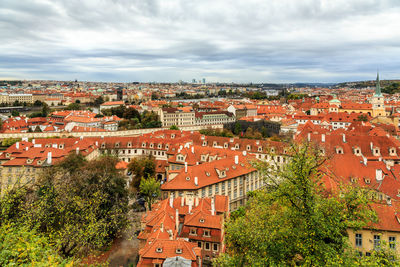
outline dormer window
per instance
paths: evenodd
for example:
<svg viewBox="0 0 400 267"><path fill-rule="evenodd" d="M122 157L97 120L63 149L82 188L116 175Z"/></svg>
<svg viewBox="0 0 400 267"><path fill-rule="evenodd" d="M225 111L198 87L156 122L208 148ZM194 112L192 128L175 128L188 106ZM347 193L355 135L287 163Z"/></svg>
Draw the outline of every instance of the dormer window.
<svg viewBox="0 0 400 267"><path fill-rule="evenodd" d="M336 149L336 153L339 154L344 154L343 151L344 150L340 147L337 147Z"/></svg>
<svg viewBox="0 0 400 267"><path fill-rule="evenodd" d="M258 152L262 152L262 147L258 147Z"/></svg>
<svg viewBox="0 0 400 267"><path fill-rule="evenodd" d="M145 146L146 148L146 143L144 141L142 144L143 149Z"/></svg>
<svg viewBox="0 0 400 267"><path fill-rule="evenodd" d="M271 153L275 153L275 148L272 147L271 149Z"/></svg>
<svg viewBox="0 0 400 267"><path fill-rule="evenodd" d="M374 148L373 150L374 156L379 156L380 155L380 151L379 148Z"/></svg>
<svg viewBox="0 0 400 267"><path fill-rule="evenodd" d="M190 181L190 177L186 177L186 180L189 181Z"/></svg>
<svg viewBox="0 0 400 267"><path fill-rule="evenodd" d="M156 249L157 254L158 253L162 253L163 251L163 249L159 247L157 248Z"/></svg>
<svg viewBox="0 0 400 267"><path fill-rule="evenodd" d="M115 147L118 148L120 147L120 143L118 141L116 144L115 142Z"/></svg>
<svg viewBox="0 0 400 267"><path fill-rule="evenodd" d="M224 148L228 148L228 143L224 143Z"/></svg>
<svg viewBox="0 0 400 267"><path fill-rule="evenodd" d="M160 144L158 144L158 149L161 149L162 147L162 145Z"/></svg>
<svg viewBox="0 0 400 267"><path fill-rule="evenodd" d="M150 145L150 148L153 148L154 146L154 144L152 142Z"/></svg>
<svg viewBox="0 0 400 267"><path fill-rule="evenodd" d="M354 154L356 155L360 155L361 153L360 147L359 149L358 147L354 149Z"/></svg>
<svg viewBox="0 0 400 267"><path fill-rule="evenodd" d="M207 141L203 141L203 144L201 145L206 146L207 145Z"/></svg>
<svg viewBox="0 0 400 267"><path fill-rule="evenodd" d="M353 177L350 178L350 179L352 183L353 183L357 182L357 178Z"/></svg>
<svg viewBox="0 0 400 267"><path fill-rule="evenodd" d="M105 148L105 143L102 143L101 146L101 148Z"/></svg>
<svg viewBox="0 0 400 267"><path fill-rule="evenodd" d="M235 147L235 149L239 149L239 144L236 144Z"/></svg>
<svg viewBox="0 0 400 267"><path fill-rule="evenodd" d="M130 147L132 147L132 143L130 142L128 142L127 146Z"/></svg>
<svg viewBox="0 0 400 267"><path fill-rule="evenodd" d="M320 150L320 154L323 155L325 155L325 151L322 147Z"/></svg>
<svg viewBox="0 0 400 267"><path fill-rule="evenodd" d="M206 172L206 176L210 177L208 176L210 176L210 173L208 172Z"/></svg>
<svg viewBox="0 0 400 267"><path fill-rule="evenodd" d="M366 184L370 184L371 180L368 178L366 178L364 179Z"/></svg>
<svg viewBox="0 0 400 267"><path fill-rule="evenodd" d="M190 230L190 235L197 235L197 229L193 228L191 229Z"/></svg>
<svg viewBox="0 0 400 267"><path fill-rule="evenodd" d="M175 138L175 134L171 134L171 137L172 139Z"/></svg>
<svg viewBox="0 0 400 267"><path fill-rule="evenodd" d="M247 145L247 149L248 151L252 148L251 147L250 145Z"/></svg>
<svg viewBox="0 0 400 267"><path fill-rule="evenodd" d="M182 254L182 249L181 248L177 248L176 250L176 254Z"/></svg>
<svg viewBox="0 0 400 267"><path fill-rule="evenodd" d="M396 155L396 149L394 148L390 148L389 151L390 155L392 156Z"/></svg>
<svg viewBox="0 0 400 267"><path fill-rule="evenodd" d="M201 223L204 223L206 221L203 219L199 219L200 224Z"/></svg>
<svg viewBox="0 0 400 267"><path fill-rule="evenodd" d="M61 143L59 146L59 149L63 149L64 147L63 143L62 145Z"/></svg>
<svg viewBox="0 0 400 267"><path fill-rule="evenodd" d="M217 146L217 142L214 141L213 143L213 147L216 147Z"/></svg>
<svg viewBox="0 0 400 267"><path fill-rule="evenodd" d="M164 147L167 149L169 149L169 145L168 144Z"/></svg>

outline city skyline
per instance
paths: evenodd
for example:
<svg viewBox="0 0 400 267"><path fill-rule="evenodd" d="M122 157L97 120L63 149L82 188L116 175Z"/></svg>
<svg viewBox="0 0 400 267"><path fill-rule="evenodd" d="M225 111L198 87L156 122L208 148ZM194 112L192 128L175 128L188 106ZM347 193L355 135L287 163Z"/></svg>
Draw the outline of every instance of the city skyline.
<svg viewBox="0 0 400 267"><path fill-rule="evenodd" d="M327 2L318 0L301 1L238 1L234 3L225 1L202 1L194 4L184 1L115 1L4 1L0 11L0 33L3 41L0 45L0 79L69 80L128 82L173 82L204 78L209 82L257 83L262 82L284 83L301 82L334 82L372 80L378 67L384 79L398 79L399 62L396 58L400 51L399 21L400 5L397 1L356 0Z"/></svg>

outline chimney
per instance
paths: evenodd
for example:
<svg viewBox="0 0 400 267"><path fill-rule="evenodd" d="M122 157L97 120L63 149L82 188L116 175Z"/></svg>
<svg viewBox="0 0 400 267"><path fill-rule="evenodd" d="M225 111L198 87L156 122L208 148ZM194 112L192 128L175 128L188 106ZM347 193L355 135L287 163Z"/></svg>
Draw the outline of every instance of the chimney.
<svg viewBox="0 0 400 267"><path fill-rule="evenodd" d="M346 135L344 134L342 135L343 139L344 144L346 141Z"/></svg>
<svg viewBox="0 0 400 267"><path fill-rule="evenodd" d="M173 208L173 197L171 193L170 196L169 203L171 208Z"/></svg>
<svg viewBox="0 0 400 267"><path fill-rule="evenodd" d="M48 152L47 157L47 162L48 164L52 164L52 152Z"/></svg>
<svg viewBox="0 0 400 267"><path fill-rule="evenodd" d="M191 201L188 205L188 213L190 214L192 210L192 205Z"/></svg>
<svg viewBox="0 0 400 267"><path fill-rule="evenodd" d="M198 185L198 177L194 177L194 182L197 187Z"/></svg>
<svg viewBox="0 0 400 267"><path fill-rule="evenodd" d="M19 149L19 142L16 142L16 149Z"/></svg>
<svg viewBox="0 0 400 267"><path fill-rule="evenodd" d="M21 141L28 142L28 138L26 137L25 137L21 139L23 140Z"/></svg>
<svg viewBox="0 0 400 267"><path fill-rule="evenodd" d="M181 197L181 206L183 207L184 206L185 198L183 197Z"/></svg>
<svg viewBox="0 0 400 267"><path fill-rule="evenodd" d="M197 207L199 204L199 197L196 197L195 200L195 206Z"/></svg>
<svg viewBox="0 0 400 267"><path fill-rule="evenodd" d="M215 215L215 207L214 198L215 197L211 198L211 215Z"/></svg>
<svg viewBox="0 0 400 267"><path fill-rule="evenodd" d="M178 209L176 209L175 220L176 226L176 230L178 234L179 231L179 214Z"/></svg>
<svg viewBox="0 0 400 267"><path fill-rule="evenodd" d="M363 162L365 166L367 166L367 162L368 162L367 158L363 156Z"/></svg>
<svg viewBox="0 0 400 267"><path fill-rule="evenodd" d="M307 138L308 142L312 141L311 140L311 133L308 133Z"/></svg>
<svg viewBox="0 0 400 267"><path fill-rule="evenodd" d="M98 146L98 141L97 142L96 140L95 145Z"/></svg>
<svg viewBox="0 0 400 267"><path fill-rule="evenodd" d="M321 137L321 142L325 142L325 134L322 134Z"/></svg>
<svg viewBox="0 0 400 267"><path fill-rule="evenodd" d="M164 227L163 223L161 223L161 227L160 228L161 232L164 232Z"/></svg>
<svg viewBox="0 0 400 267"><path fill-rule="evenodd" d="M194 155L194 146L191 147L191 151Z"/></svg>
<svg viewBox="0 0 400 267"><path fill-rule="evenodd" d="M381 169L376 169L376 180L378 181L382 181L383 179L383 173Z"/></svg>
<svg viewBox="0 0 400 267"><path fill-rule="evenodd" d="M370 149L373 150L373 144L374 143L370 142Z"/></svg>
<svg viewBox="0 0 400 267"><path fill-rule="evenodd" d="M76 149L76 153L78 156L79 152L79 147L77 147Z"/></svg>
<svg viewBox="0 0 400 267"><path fill-rule="evenodd" d="M186 174L188 170L187 169L187 162L185 162L185 172Z"/></svg>
<svg viewBox="0 0 400 267"><path fill-rule="evenodd" d="M32 143L35 144L35 139L32 139Z"/></svg>
<svg viewBox="0 0 400 267"><path fill-rule="evenodd" d="M239 156L237 155L235 155L234 162L236 165L239 164Z"/></svg>

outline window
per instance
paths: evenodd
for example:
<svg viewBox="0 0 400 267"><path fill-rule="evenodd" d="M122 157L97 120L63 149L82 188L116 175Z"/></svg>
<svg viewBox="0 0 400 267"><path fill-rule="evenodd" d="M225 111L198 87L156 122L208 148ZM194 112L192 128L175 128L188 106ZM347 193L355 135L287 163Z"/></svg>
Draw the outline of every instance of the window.
<svg viewBox="0 0 400 267"><path fill-rule="evenodd" d="M208 230L204 230L204 234L203 235L207 237L210 237L210 231Z"/></svg>
<svg viewBox="0 0 400 267"><path fill-rule="evenodd" d="M190 235L197 235L197 233L196 229L192 229L194 228L190 229Z"/></svg>
<svg viewBox="0 0 400 267"><path fill-rule="evenodd" d="M396 237L392 236L389 236L389 246L391 249L395 249L396 247Z"/></svg>
<svg viewBox="0 0 400 267"><path fill-rule="evenodd" d="M162 248L158 247L160 248L156 248L156 252L158 253L162 253L163 249L162 251Z"/></svg>
<svg viewBox="0 0 400 267"><path fill-rule="evenodd" d="M380 241L381 237L380 235L374 235L374 244L373 242L374 246L374 249L378 249L380 245Z"/></svg>
<svg viewBox="0 0 400 267"><path fill-rule="evenodd" d="M218 244L214 243L213 246L213 251L218 251Z"/></svg>
<svg viewBox="0 0 400 267"><path fill-rule="evenodd" d="M362 234L358 233L356 233L355 236L355 243L356 247L362 247Z"/></svg>
<svg viewBox="0 0 400 267"><path fill-rule="evenodd" d="M200 241L198 241L197 244L198 247L202 248L202 242Z"/></svg>
<svg viewBox="0 0 400 267"><path fill-rule="evenodd" d="M182 249L178 248L176 250L176 254L182 254Z"/></svg>
<svg viewBox="0 0 400 267"><path fill-rule="evenodd" d="M209 242L205 242L205 250L210 250L210 243Z"/></svg>

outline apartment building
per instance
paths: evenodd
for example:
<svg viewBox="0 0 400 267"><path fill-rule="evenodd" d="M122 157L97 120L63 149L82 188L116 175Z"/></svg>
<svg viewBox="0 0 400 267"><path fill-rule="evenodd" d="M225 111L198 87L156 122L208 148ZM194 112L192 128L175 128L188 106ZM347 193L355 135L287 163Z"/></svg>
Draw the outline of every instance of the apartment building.
<svg viewBox="0 0 400 267"><path fill-rule="evenodd" d="M17 101L21 103L33 103L33 95L31 94L0 94L0 103L6 103L11 104Z"/></svg>
<svg viewBox="0 0 400 267"><path fill-rule="evenodd" d="M215 161L192 166L185 165L184 169L179 170L175 172L169 172L169 176L167 182L161 185L162 195L163 199L171 197L175 198L179 197L183 197L192 201L197 197L212 197L216 195L224 195L229 197L229 207L231 211L236 209L244 205L247 199L247 193L260 188L264 186L264 181L258 171L248 161L248 157L242 156L235 156L228 158L222 159Z"/></svg>
<svg viewBox="0 0 400 267"><path fill-rule="evenodd" d="M195 111L190 107L183 107L181 108L162 108L160 112L160 118L163 127L169 127L174 125L179 127L180 126L188 126L195 125Z"/></svg>
<svg viewBox="0 0 400 267"><path fill-rule="evenodd" d="M233 122L235 121L235 117L232 113L225 111L214 111L212 112L196 112L195 117L195 124L198 125L209 125L224 124L228 123Z"/></svg>

